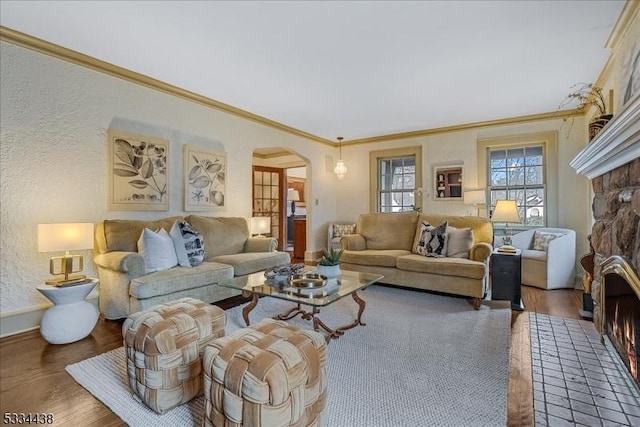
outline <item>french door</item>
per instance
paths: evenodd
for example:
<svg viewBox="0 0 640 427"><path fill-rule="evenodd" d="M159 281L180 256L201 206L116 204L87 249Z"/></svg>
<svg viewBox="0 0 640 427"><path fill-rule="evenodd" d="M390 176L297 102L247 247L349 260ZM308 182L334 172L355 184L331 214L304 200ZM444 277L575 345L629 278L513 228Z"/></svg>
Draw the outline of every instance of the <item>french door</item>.
<svg viewBox="0 0 640 427"><path fill-rule="evenodd" d="M284 250L286 243L286 236L284 235L286 215L285 200L286 189L285 186L285 174L283 169L263 166L253 166L253 212L252 217L263 216L271 218L271 230L270 237L276 238L278 242L278 250Z"/></svg>

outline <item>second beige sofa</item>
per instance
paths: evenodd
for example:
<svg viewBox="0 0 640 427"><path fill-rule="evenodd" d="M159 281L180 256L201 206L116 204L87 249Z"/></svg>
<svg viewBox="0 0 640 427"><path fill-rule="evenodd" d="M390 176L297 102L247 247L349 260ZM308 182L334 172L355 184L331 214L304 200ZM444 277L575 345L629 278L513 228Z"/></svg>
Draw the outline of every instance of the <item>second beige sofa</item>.
<svg viewBox="0 0 640 427"><path fill-rule="evenodd" d="M390 213L364 214L360 216L357 225L357 234L342 236L341 242L345 250L341 259L341 268L354 271L378 273L384 275L383 283L425 290L442 292L472 298L474 306L477 310L487 291L489 265L489 259L492 252L493 228L489 219L475 217L420 214L413 212ZM448 225L458 228L471 228L473 232L473 242L467 258L428 257L414 253L419 238L421 225L425 221L432 225L437 226L447 221Z"/></svg>

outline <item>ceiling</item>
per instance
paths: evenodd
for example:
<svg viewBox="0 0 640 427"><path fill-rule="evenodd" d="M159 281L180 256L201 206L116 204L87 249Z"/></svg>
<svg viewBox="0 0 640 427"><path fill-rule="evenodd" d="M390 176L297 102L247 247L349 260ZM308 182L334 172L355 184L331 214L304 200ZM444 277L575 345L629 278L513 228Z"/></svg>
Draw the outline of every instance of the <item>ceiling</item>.
<svg viewBox="0 0 640 427"><path fill-rule="evenodd" d="M349 140L555 111L576 82L595 82L609 55L604 45L624 5L624 1L387 1L319 2L305 1L261 2L188 1L89 1L0 1L1 25L168 83L334 142L339 134Z"/></svg>

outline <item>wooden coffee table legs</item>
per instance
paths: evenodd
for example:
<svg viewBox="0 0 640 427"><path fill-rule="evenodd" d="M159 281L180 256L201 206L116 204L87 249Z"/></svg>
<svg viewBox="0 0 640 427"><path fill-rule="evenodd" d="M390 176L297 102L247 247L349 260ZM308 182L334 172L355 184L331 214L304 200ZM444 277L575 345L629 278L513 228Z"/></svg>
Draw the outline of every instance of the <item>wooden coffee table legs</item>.
<svg viewBox="0 0 640 427"><path fill-rule="evenodd" d="M305 320L312 320L315 332L321 328L328 333L327 342L332 338L338 338L343 335L346 330L353 328L359 325L366 326L362 319L362 315L366 307L366 302L357 295L357 291L351 294L353 300L359 305L357 317L352 323L333 329L328 326L317 316L320 312L320 307L313 307L312 311L308 311L303 308L301 303L287 312L274 316L275 319L282 320L288 320L299 315ZM253 294L252 301L243 308L243 319L248 327L250 323L249 318L249 313L256 307L258 300L257 294Z"/></svg>
<svg viewBox="0 0 640 427"><path fill-rule="evenodd" d="M252 300L243 308L242 314L246 325L248 326L250 325L249 314L256 306L258 302L259 296L255 293L251 293L246 291L242 291L242 295L243 297L247 297L252 296Z"/></svg>

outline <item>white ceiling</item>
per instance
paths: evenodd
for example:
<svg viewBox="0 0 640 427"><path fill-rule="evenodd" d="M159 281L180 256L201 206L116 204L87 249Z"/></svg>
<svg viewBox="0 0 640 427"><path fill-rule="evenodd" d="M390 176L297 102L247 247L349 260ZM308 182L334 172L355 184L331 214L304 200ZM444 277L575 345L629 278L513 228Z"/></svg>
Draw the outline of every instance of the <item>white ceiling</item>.
<svg viewBox="0 0 640 427"><path fill-rule="evenodd" d="M610 54L604 45L624 5L624 1L389 1L317 2L127 1L48 1L0 1L1 25L146 75L329 140L342 135L346 140L555 111L574 83L594 82Z"/></svg>

